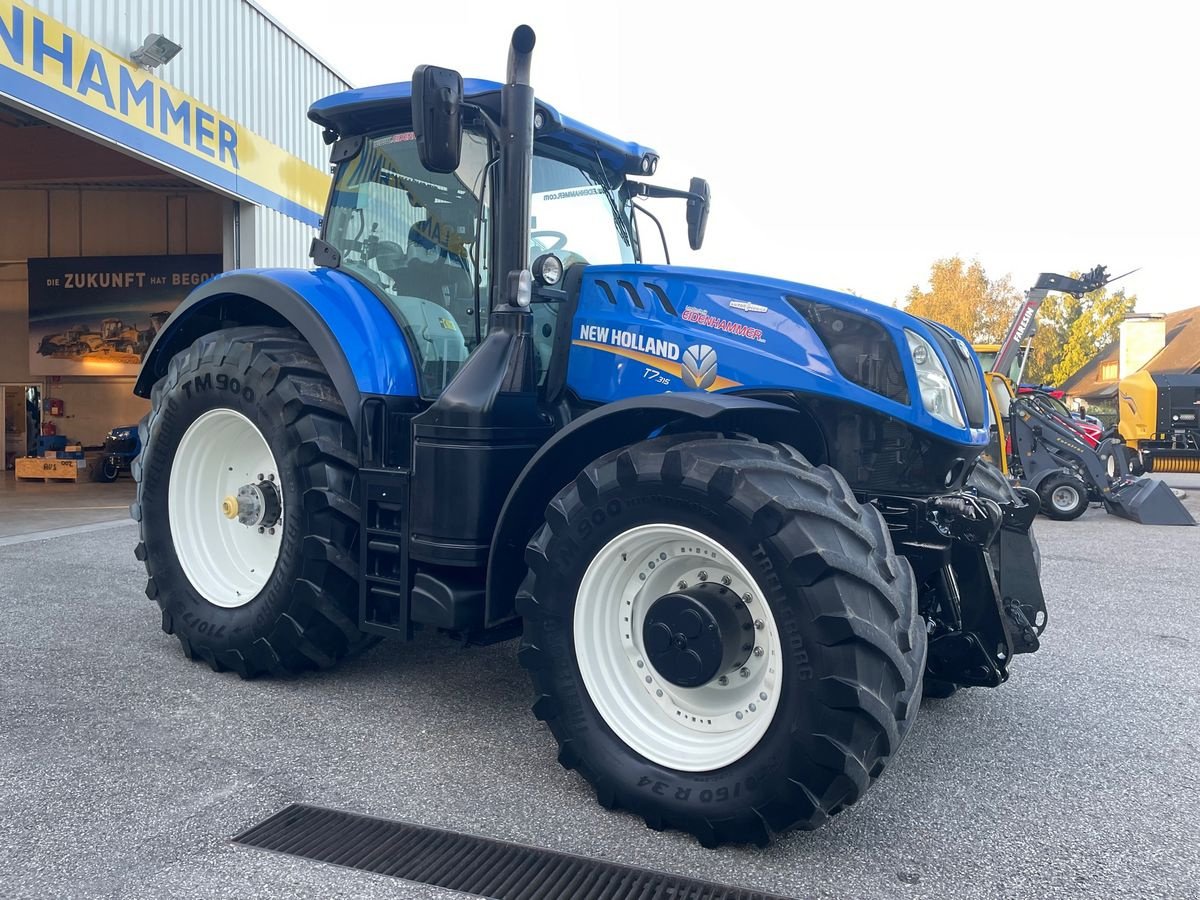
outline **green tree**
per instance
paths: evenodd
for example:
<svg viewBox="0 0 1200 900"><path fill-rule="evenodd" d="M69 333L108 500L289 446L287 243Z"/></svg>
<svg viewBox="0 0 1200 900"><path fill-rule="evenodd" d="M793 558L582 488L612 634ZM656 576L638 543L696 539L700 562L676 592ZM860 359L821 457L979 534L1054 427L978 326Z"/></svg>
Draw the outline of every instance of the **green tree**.
<svg viewBox="0 0 1200 900"><path fill-rule="evenodd" d="M905 305L908 312L943 323L976 343L992 343L1001 341L1011 322L1020 301L1020 295L1013 287L1008 276L990 280L978 259L966 264L959 256L936 260L931 267L928 291L915 284L906 296Z"/></svg>
<svg viewBox="0 0 1200 900"><path fill-rule="evenodd" d="M1134 310L1137 300L1136 295L1127 295L1123 289L1109 293L1108 288L1101 288L1078 298L1064 294L1054 293L1047 297L1038 315L1038 331L1033 339L1025 370L1024 380L1035 383L1060 384L1093 358L1102 348L1117 339L1119 326L1123 318ZM1074 278L1080 273L1071 273Z"/></svg>

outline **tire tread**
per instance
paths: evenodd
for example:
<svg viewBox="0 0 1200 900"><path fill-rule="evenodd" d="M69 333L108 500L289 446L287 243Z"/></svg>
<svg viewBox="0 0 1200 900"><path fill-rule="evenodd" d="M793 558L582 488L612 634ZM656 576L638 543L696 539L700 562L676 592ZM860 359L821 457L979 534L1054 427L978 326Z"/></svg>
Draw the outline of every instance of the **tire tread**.
<svg viewBox="0 0 1200 900"><path fill-rule="evenodd" d="M315 668L324 669L378 641L357 628L357 548L358 511L353 489L358 467L353 428L330 379L314 350L293 330L261 326L243 326L205 334L171 360L166 374L151 390L151 409L139 424L142 452L132 469L139 488L135 507L141 506L145 464L161 416L168 415L167 392L206 362L232 364L245 373L255 373L270 384L265 394L274 394L283 404L285 429L302 468L301 483L307 485L299 499L307 521L320 527L302 539L300 574L286 611L268 633L244 648L218 651L205 645L202 637L187 638L176 629L155 580L153 560L145 558L146 523L140 522L137 554L148 571L147 596L162 606L164 631L171 627L189 658L204 660L216 671L231 670L248 679L264 674L288 675Z"/></svg>
<svg viewBox="0 0 1200 900"><path fill-rule="evenodd" d="M625 447L593 462L550 503L545 523L529 542L525 557L530 571L516 599L525 624L519 659L530 674L539 697L537 711L563 748L559 759L593 784L602 803L638 812L650 828L671 827L693 834L705 847L732 842L767 843L771 832L815 828L856 800L882 772L908 732L919 704L926 651L925 629L917 608L915 583L908 562L894 553L882 516L873 506L859 504L843 476L827 466L814 466L790 446L703 435L671 435ZM573 746L572 726L558 705L545 702L555 691L555 679L545 652L547 630L563 628L564 598L539 595L538 579L548 577L555 544L565 540L576 514L586 509L587 499L643 483L691 487L721 506L792 562L792 573L810 585L814 606L812 630L835 662L838 676L817 690L826 727L819 734L792 734L791 776L775 798L734 818L714 820L702 815L665 814L608 782Z"/></svg>

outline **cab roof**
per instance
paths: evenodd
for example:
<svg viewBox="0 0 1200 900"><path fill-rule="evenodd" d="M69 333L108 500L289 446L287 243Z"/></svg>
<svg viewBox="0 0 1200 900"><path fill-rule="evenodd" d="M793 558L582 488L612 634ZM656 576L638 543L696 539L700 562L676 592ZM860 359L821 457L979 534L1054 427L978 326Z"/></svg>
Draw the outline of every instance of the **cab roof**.
<svg viewBox="0 0 1200 900"><path fill-rule="evenodd" d="M364 134L389 128L411 127L411 81L345 90L318 100L310 106L308 115L311 120L340 136ZM650 156L657 164L657 153L648 147L632 142L624 142L558 112L555 108L537 99L535 108L543 114L543 126L535 132L535 144L591 156L599 155L605 166L620 173L645 175L641 160ZM464 97L474 105L484 108L495 118L499 118L501 83L485 80L464 78Z"/></svg>

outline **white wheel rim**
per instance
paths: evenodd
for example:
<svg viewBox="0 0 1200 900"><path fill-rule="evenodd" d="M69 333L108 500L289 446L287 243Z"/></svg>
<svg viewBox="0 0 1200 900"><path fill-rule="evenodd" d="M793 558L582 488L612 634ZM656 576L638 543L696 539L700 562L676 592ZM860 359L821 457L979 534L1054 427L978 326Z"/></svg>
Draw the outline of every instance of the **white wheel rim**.
<svg viewBox="0 0 1200 900"><path fill-rule="evenodd" d="M1051 501L1055 508L1061 511L1070 511L1077 505L1078 499L1078 494L1074 488L1067 486L1060 486L1053 491L1051 497Z"/></svg>
<svg viewBox="0 0 1200 900"><path fill-rule="evenodd" d="M756 581L737 557L718 542L694 530L674 524L646 524L629 530L610 540L591 562L580 583L573 618L573 634L577 663L588 694L604 721L628 747L651 761L676 770L696 772L715 770L743 758L764 736L778 708L783 665L782 647L776 622ZM724 686L716 680L694 688L679 687L659 675L644 651L642 632L648 610L657 598L677 590L680 581L691 586L701 581L718 582L740 597L750 596L747 608L754 622L755 649L743 666L747 676L734 669Z"/></svg>
<svg viewBox="0 0 1200 900"><path fill-rule="evenodd" d="M193 587L208 601L223 608L238 608L256 598L274 571L280 552L286 503L276 461L261 431L244 415L226 407L206 411L189 426L179 444L171 468L168 493L168 510L171 535L180 565ZM281 514L272 528L249 525L228 516L221 506L225 499L237 496L240 488L267 480L279 494Z"/></svg>

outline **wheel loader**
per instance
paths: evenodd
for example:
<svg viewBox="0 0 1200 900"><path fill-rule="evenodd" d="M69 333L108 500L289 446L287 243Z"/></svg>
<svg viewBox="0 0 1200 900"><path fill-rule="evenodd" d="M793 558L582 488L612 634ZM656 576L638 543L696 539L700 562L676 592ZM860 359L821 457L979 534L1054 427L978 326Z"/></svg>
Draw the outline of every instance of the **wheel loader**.
<svg viewBox="0 0 1200 900"><path fill-rule="evenodd" d="M1057 520L1079 519L1092 503L1102 504L1108 513L1147 525L1196 525L1195 520L1168 486L1161 481L1136 477L1140 472L1138 451L1132 451L1119 433L1103 434L1095 447L1061 403L1040 391L1018 394L1013 384L1019 384L1025 361L1026 342L1036 331L1038 310L1050 290L1058 290L1080 297L1113 281L1102 265L1078 277L1043 272L1025 297L1001 345L984 345L982 351L989 364L985 377L992 416L990 440L983 457L1016 482L1038 492L1041 513ZM1163 450L1168 458L1181 460L1172 471L1186 471L1192 454L1200 460L1200 449L1189 451L1187 426L1195 423L1194 405L1191 420L1180 422L1178 413L1171 424L1160 410L1159 424L1171 437L1155 434L1140 455L1149 458ZM1137 403L1130 395L1126 401L1134 410ZM1131 422L1131 427L1145 429L1140 423Z"/></svg>
<svg viewBox="0 0 1200 900"><path fill-rule="evenodd" d="M230 271L195 289L158 332L134 389L153 404L139 431L137 518L148 593L187 656L248 678L329 667L385 636L403 642L424 628L480 643L520 638L518 658L532 680L533 710L558 742L558 761L591 783L602 806L633 811L652 827L685 830L706 845L768 842L774 832L816 827L856 802L883 773L914 724L924 691L1003 684L1017 655L1036 651L1047 619L1030 529L1039 501L980 459L990 423L981 370L963 337L942 326L854 296L770 277L643 262L650 206L683 201L691 249L702 246L711 199L703 178L677 189L653 182L659 157L650 147L614 138L557 110L531 88L532 29L513 32L505 82L465 79L453 70L421 65L408 82L349 90L314 102L308 114L330 142L334 178L311 269Z"/></svg>

